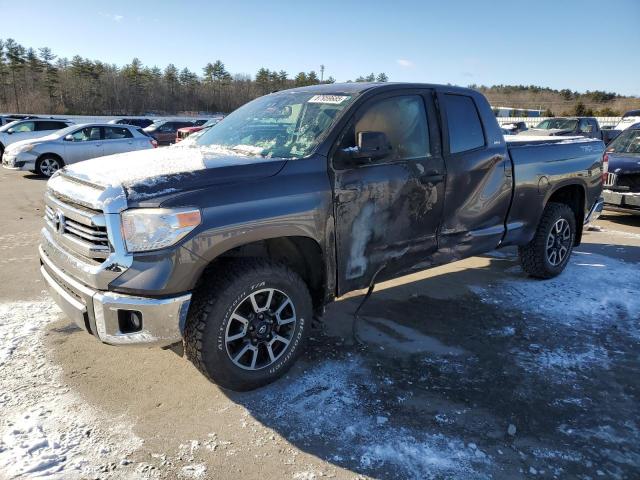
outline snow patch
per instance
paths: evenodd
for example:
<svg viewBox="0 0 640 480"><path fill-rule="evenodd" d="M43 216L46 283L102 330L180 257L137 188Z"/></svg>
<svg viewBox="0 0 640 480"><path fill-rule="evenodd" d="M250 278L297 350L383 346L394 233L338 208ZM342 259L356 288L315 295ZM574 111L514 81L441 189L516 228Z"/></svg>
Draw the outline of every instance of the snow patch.
<svg viewBox="0 0 640 480"><path fill-rule="evenodd" d="M392 471L400 478L483 478L482 472L491 462L490 457L479 449L468 448L462 440L443 435L440 431L430 432L428 428L410 428L394 425L393 419L376 399L383 393L372 379L376 376L359 356L342 360L328 360L321 364L313 367L294 379L286 379L249 396L247 406L259 421L265 405L270 405L269 420L276 423L290 441L307 443L331 441L334 462L341 463L341 459L358 464L360 468L371 472Z"/></svg>
<svg viewBox="0 0 640 480"><path fill-rule="evenodd" d="M61 369L53 364L47 356L43 341L46 325L58 318L59 310L50 300L0 304L0 429L0 477L35 476L49 478L121 477L126 473L132 473L132 467L123 466L122 460L135 451L143 442L133 434L131 422L124 418L113 418L87 404L61 382Z"/></svg>

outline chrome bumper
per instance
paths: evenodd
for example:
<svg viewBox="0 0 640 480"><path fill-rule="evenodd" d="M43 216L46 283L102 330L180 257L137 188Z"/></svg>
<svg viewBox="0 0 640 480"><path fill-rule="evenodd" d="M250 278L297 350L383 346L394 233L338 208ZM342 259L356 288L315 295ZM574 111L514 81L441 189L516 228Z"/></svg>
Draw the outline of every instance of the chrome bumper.
<svg viewBox="0 0 640 480"><path fill-rule="evenodd" d="M113 292L95 290L79 282L65 273L53 263L40 246L41 272L48 286L51 295L66 315L81 328L96 336L104 343L115 345L143 345L166 346L181 340L191 297L190 293L175 297L158 299L118 294ZM120 313L136 312L142 317L141 328L135 332L123 333L120 328Z"/></svg>
<svg viewBox="0 0 640 480"><path fill-rule="evenodd" d="M628 192L618 192L610 190L604 190L603 192L604 200L607 205L607 207L612 206L616 209L625 210L623 209L633 210L640 209L640 193Z"/></svg>
<svg viewBox="0 0 640 480"><path fill-rule="evenodd" d="M603 210L605 201L603 197L599 197L599 198L594 204L590 211L585 219L584 223L585 225L589 223L593 222L597 220L601 214Z"/></svg>

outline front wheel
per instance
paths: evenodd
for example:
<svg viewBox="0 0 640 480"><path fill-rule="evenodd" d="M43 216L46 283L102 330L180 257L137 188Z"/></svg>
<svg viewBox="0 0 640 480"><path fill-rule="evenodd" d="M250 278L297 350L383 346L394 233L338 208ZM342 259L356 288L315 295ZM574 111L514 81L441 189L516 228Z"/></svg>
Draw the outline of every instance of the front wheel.
<svg viewBox="0 0 640 480"><path fill-rule="evenodd" d="M40 175L47 177L51 177L55 172L62 168L62 162L57 158L53 156L44 156L37 161L36 166L36 172Z"/></svg>
<svg viewBox="0 0 640 480"><path fill-rule="evenodd" d="M185 349L187 356L204 375L224 388L240 391L251 390L267 384L282 376L293 364L303 349L308 337L312 315L312 302L307 286L297 274L284 265L264 259L244 259L232 261L220 266L195 292L185 329Z"/></svg>
<svg viewBox="0 0 640 480"><path fill-rule="evenodd" d="M576 228L576 220L573 211L565 204L551 202L545 208L534 237L527 245L519 248L520 259L523 270L531 276L545 279L552 278L560 274L568 263L574 245Z"/></svg>

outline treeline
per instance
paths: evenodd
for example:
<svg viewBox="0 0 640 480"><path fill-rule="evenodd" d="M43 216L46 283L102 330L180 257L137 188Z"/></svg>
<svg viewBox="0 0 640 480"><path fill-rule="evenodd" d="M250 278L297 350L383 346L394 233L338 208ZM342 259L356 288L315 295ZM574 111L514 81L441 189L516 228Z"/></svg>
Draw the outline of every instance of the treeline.
<svg viewBox="0 0 640 480"><path fill-rule="evenodd" d="M640 98L623 96L616 93L596 90L582 93L568 89L554 89L532 85L501 85L489 86L472 84L468 86L484 93L494 107L513 107L513 116L523 116L519 109L539 109L543 111L543 116L619 116L628 110L640 108Z"/></svg>
<svg viewBox="0 0 640 480"><path fill-rule="evenodd" d="M77 56L70 58L59 58L47 47L36 49L24 47L12 39L0 40L0 112L94 115L138 115L147 113L172 114L187 112L229 112L260 95L287 88L334 82L332 77L324 78L324 65L319 76L315 71L297 73L292 79L286 71L278 71L260 68L254 78L246 74L230 74L220 60L205 65L200 73L170 64L163 69L156 66L144 66L137 57L123 67ZM388 81L386 73L358 77L356 81Z"/></svg>

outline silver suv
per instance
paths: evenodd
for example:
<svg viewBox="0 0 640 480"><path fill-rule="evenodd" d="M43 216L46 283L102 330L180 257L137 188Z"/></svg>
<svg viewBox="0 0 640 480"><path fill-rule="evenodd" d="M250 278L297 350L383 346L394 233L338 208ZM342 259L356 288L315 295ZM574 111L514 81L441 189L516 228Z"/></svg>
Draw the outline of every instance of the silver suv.
<svg viewBox="0 0 640 480"><path fill-rule="evenodd" d="M98 124L84 124L70 126L45 137L17 142L10 145L5 151L2 160L3 167L14 170L28 170L49 177L63 166L97 157L137 150L156 148L157 143L140 128L128 125Z"/></svg>

